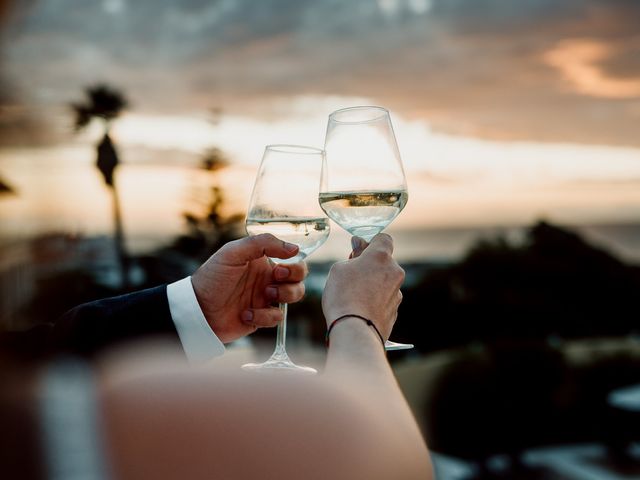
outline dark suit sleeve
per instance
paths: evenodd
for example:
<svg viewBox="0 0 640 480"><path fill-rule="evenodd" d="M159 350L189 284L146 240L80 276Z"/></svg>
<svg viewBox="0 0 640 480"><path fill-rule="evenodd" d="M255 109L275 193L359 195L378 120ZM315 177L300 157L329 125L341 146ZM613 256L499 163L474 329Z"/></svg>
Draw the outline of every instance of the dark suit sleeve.
<svg viewBox="0 0 640 480"><path fill-rule="evenodd" d="M169 309L166 286L161 286L125 295L92 302L76 307L64 315L54 326L51 338L51 348L55 353L66 352L88 357L106 348L125 341L137 340L156 335L165 335L178 343L177 333Z"/></svg>

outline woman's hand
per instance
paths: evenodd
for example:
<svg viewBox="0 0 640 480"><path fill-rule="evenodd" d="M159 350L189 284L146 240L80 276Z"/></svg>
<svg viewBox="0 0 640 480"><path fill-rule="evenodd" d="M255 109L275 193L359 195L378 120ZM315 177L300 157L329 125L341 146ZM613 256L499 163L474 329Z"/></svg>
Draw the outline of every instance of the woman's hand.
<svg viewBox="0 0 640 480"><path fill-rule="evenodd" d="M404 271L392 257L393 243L391 236L384 234L377 234L368 245L362 240L354 241L354 250L349 260L337 263L332 267L325 288L322 301L323 312L328 326L336 319L344 315L359 315L369 319L374 323L384 338L388 339L397 316L397 311L402 299L400 287L404 280Z"/></svg>

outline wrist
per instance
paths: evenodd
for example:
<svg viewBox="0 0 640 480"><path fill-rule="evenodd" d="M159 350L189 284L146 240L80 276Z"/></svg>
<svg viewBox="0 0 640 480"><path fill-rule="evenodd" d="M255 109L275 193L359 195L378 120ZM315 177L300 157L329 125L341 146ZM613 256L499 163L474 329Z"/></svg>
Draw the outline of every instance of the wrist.
<svg viewBox="0 0 640 480"><path fill-rule="evenodd" d="M355 314L347 314L334 319L329 325L326 334L325 340L328 347L336 343L340 343L344 340L350 343L354 341L370 343L372 339L377 344L376 349L382 345L384 351L385 340L378 329L374 322L366 317Z"/></svg>
<svg viewBox="0 0 640 480"><path fill-rule="evenodd" d="M330 375L346 375L349 382L354 381L369 383L372 379L374 384L380 379L379 375L389 375L390 371L386 355L386 350L382 348L380 339L372 327L357 317L345 317L345 319L336 323L330 333L331 339L327 354L327 364L325 372ZM351 377L356 372L357 377Z"/></svg>

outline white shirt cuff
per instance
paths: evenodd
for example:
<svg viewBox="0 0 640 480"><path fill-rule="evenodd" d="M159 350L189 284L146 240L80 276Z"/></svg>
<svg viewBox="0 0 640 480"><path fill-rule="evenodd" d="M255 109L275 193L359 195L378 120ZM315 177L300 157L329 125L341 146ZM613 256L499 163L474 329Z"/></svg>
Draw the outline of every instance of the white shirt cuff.
<svg viewBox="0 0 640 480"><path fill-rule="evenodd" d="M226 351L224 345L218 338L208 324L204 315L198 303L191 281L190 276L167 286L167 294L170 312L183 348L188 359L192 363L202 363L221 355Z"/></svg>

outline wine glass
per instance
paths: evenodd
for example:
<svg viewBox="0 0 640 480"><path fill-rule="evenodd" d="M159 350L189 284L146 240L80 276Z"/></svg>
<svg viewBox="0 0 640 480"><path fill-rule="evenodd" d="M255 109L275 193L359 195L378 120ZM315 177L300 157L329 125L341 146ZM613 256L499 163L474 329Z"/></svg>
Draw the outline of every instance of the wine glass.
<svg viewBox="0 0 640 480"><path fill-rule="evenodd" d="M247 214L246 229L249 235L270 233L284 241L295 244L299 247L299 252L295 257L288 259L270 259L276 263L289 264L303 260L325 242L330 232L329 220L318 205L319 182L324 154L322 150L310 147L294 145L269 145L265 149L255 182ZM289 358L285 348L287 313L287 304L279 303L284 318L277 328L277 337L275 350L266 362L257 364L253 363L243 365L243 369L252 370L278 370L297 371L305 373L318 373L315 369L294 364Z"/></svg>
<svg viewBox="0 0 640 480"><path fill-rule="evenodd" d="M408 198L406 180L388 110L377 106L357 106L334 111L329 117L325 141L325 158L323 164L319 200L321 207L331 219L350 233L369 241L391 223L406 205ZM413 345L387 341L384 347L388 350L413 349Z"/></svg>

